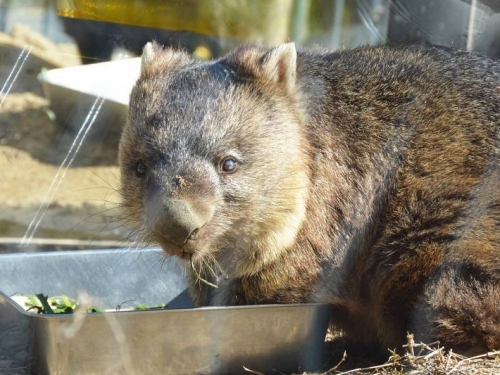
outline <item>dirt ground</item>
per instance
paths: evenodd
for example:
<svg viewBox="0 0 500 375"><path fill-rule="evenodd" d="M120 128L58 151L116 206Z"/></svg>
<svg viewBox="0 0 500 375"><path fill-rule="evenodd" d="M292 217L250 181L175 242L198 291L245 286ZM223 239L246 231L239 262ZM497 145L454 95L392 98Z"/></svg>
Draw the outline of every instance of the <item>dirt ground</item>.
<svg viewBox="0 0 500 375"><path fill-rule="evenodd" d="M117 157L118 131L111 135L101 134L98 130L90 132L60 184L53 182L77 132L54 118L50 102L45 98L43 88L37 77L41 70L80 64L76 47L72 45L55 45L42 37L30 32L27 28L21 27L13 30L13 35L0 34L0 116L0 168L3 176L0 180L0 251L38 250L39 245L21 249L14 245L22 238L42 203L46 203L46 210L35 234L35 238L47 248L54 242L52 249L64 247L61 243L50 239L64 239L68 247L100 247L106 244L102 240L123 240L126 229L115 221L119 214L119 197L116 192L119 176ZM30 53L18 73L15 68L19 67L27 47L31 46ZM48 194L52 184L58 188L56 194Z"/></svg>

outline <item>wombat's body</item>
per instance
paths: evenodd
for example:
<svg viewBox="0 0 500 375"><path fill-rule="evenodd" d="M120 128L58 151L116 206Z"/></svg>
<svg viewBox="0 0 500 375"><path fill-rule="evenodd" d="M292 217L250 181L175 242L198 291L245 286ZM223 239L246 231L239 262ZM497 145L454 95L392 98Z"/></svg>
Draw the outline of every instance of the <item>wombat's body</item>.
<svg viewBox="0 0 500 375"><path fill-rule="evenodd" d="M395 347L404 341L408 330L416 335L416 340L441 340L442 345L469 352L500 348L500 64L462 52L433 49L370 47L335 53L296 52L292 44L271 49L245 47L216 62L195 62L185 54L148 45L143 56L142 74L131 96L129 121L122 139L120 151L124 205L146 241L159 242L166 252L194 261L192 293L199 305L311 302L331 302L337 324L355 339ZM201 278L218 285L217 289L200 282Z"/></svg>

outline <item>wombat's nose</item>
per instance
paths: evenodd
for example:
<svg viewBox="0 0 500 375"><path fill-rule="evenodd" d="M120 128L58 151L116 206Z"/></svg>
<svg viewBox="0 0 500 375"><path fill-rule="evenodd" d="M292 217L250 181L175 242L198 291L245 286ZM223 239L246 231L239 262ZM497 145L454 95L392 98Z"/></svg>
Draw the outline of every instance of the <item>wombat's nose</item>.
<svg viewBox="0 0 500 375"><path fill-rule="evenodd" d="M154 227L155 231L160 234L169 241L178 246L181 246L186 243L190 236L195 237L200 228L204 225L205 221L203 217L195 213L187 201L180 199L169 199L164 202L163 206L156 216Z"/></svg>

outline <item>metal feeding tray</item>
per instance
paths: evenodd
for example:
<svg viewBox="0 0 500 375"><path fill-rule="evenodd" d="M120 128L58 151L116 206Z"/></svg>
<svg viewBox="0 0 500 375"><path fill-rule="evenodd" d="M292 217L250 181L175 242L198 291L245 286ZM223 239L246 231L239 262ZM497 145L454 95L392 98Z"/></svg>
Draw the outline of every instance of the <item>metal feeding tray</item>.
<svg viewBox="0 0 500 375"><path fill-rule="evenodd" d="M57 117L64 121L69 121L76 116L77 120L72 120L77 127L81 126L82 120L88 115L88 111L97 98L101 97L109 101L110 112L119 112L122 117L126 116L130 93L140 74L140 58L131 58L120 60L48 70L41 73L38 78L42 83L47 97L51 100L51 106ZM75 105L81 107L82 112L78 117L74 110Z"/></svg>
<svg viewBox="0 0 500 375"><path fill-rule="evenodd" d="M129 98L132 89L140 74L140 57L121 60L55 69L44 71L38 76L43 86L45 95L50 101L50 107L57 121L70 139L74 139L77 134L81 131L84 124L91 127L88 136L94 142L111 142L116 147L127 117Z"/></svg>
<svg viewBox="0 0 500 375"><path fill-rule="evenodd" d="M26 369L26 373L51 374L248 374L243 367L266 373L276 370L287 373L318 370L322 364L323 345L330 312L328 305L311 304L192 308L192 302L187 293L184 266L175 258L166 258L159 249L137 250L102 250L15 254L0 255L0 370L2 374L19 373L19 369ZM41 315L26 311L9 297L20 293L33 294L42 293L49 296L66 295L76 299L83 292L92 297L95 304L103 308L127 307L142 304L149 306L167 303L169 308L164 310L128 311L83 314Z"/></svg>

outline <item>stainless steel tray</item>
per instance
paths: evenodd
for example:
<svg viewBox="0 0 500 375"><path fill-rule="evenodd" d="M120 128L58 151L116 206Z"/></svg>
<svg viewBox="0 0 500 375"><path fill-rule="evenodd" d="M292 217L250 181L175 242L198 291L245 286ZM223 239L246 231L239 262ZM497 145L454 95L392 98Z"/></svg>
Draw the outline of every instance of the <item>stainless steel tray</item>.
<svg viewBox="0 0 500 375"><path fill-rule="evenodd" d="M160 250L151 249L138 252L130 250L102 250L0 255L0 373L73 374L231 374L246 373L242 366L266 373L275 369L286 373L317 370L322 366L323 343L329 318L329 306L313 304L202 308L193 308L187 292L183 266L174 258L165 258ZM83 291L100 302L99 306L111 308L130 300L133 305L143 303L149 306L166 302L171 309L150 311L126 311L97 314L51 315L39 315L25 311L9 297L17 293L76 296Z"/></svg>
<svg viewBox="0 0 500 375"><path fill-rule="evenodd" d="M38 77L44 87L45 96L51 101L50 106L60 124L65 124L75 131L79 130L97 98L106 99L93 126L100 128L101 133L111 126L116 126L120 134L122 126L125 122L128 109L129 95L140 73L140 58L131 58L121 60L61 68L44 71Z"/></svg>

